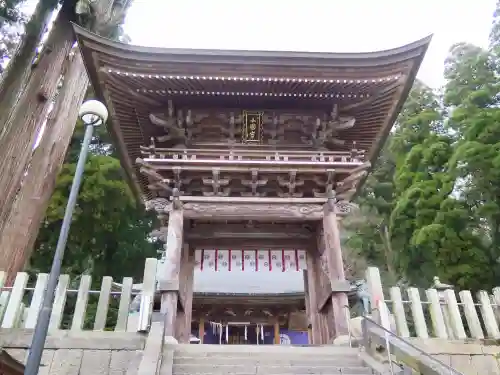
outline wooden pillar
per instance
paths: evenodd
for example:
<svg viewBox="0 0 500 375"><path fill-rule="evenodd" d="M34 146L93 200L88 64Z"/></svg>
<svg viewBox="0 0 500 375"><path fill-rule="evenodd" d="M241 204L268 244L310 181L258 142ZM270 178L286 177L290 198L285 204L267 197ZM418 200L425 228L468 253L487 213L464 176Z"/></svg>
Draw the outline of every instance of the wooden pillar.
<svg viewBox="0 0 500 375"><path fill-rule="evenodd" d="M308 344L312 344L312 327L311 310L309 292L309 287L307 270L303 270L304 293L305 297L305 305L307 322L308 334Z"/></svg>
<svg viewBox="0 0 500 375"><path fill-rule="evenodd" d="M335 336L348 335L348 330L347 313L348 303L347 292L349 288L345 279L344 267L343 262L340 235L335 205L335 194L332 190L329 195L328 200L324 207L323 228L324 248L324 252L326 256L327 264L328 274L332 288L332 296L331 298L333 310Z"/></svg>
<svg viewBox="0 0 500 375"><path fill-rule="evenodd" d="M311 344L318 345L327 344L330 336L328 325L328 316L320 308L321 301L325 285L328 280L321 267L319 254L315 245L309 252L307 256L307 267L309 303L311 314L311 329L312 333L311 338Z"/></svg>
<svg viewBox="0 0 500 375"><path fill-rule="evenodd" d="M277 317L274 323L274 344L279 345L281 341L280 340L280 327L278 318Z"/></svg>
<svg viewBox="0 0 500 375"><path fill-rule="evenodd" d="M179 296L181 300L182 309L178 313L176 321L176 334L175 336L179 343L189 343L191 334L192 312L193 288L194 267L195 265L194 252L186 242L183 247L180 264Z"/></svg>
<svg viewBox="0 0 500 375"><path fill-rule="evenodd" d="M167 239L165 247L165 262L162 273L159 277L158 289L161 294L161 312L163 315L165 323L165 336L174 336L179 298L179 281L180 263L183 244L183 212L178 197L174 196L174 200L172 204L172 208L169 214L167 234Z"/></svg>
<svg viewBox="0 0 500 375"><path fill-rule="evenodd" d="M200 318L199 321L199 334L198 338L200 339L200 344L202 344L204 343L205 325L205 320L204 318Z"/></svg>

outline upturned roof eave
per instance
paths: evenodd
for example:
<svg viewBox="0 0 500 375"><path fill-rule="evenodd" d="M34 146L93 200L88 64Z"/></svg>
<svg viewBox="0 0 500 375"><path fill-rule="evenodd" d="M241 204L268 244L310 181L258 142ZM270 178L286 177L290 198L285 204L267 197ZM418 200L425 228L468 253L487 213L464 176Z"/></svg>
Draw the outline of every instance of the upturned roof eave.
<svg viewBox="0 0 500 375"><path fill-rule="evenodd" d="M134 197L139 204L144 204L144 200L140 184L135 175L134 167L130 162L125 146L121 140L113 119L113 108L108 108L110 115L105 125L115 146L120 163L124 171L125 177ZM83 49L83 44L79 38L78 30L90 33L86 30L74 23L73 24L78 47L82 56L84 65L91 84L93 88L96 98L105 103L108 107L110 106L109 99L100 84L98 73L98 69L95 64L95 60L91 53L84 48ZM94 35L98 38L101 38L91 33L90 34Z"/></svg>
<svg viewBox="0 0 500 375"><path fill-rule="evenodd" d="M429 35L426 39L428 39L427 43L421 45L423 49L419 57L414 62L412 67L403 87L401 89L401 93L398 101L395 105L390 116L388 118L386 124L382 128L373 148L368 156L368 159L371 163L373 167L389 135L391 129L400 113L409 94L412 88L419 70L429 46L433 35ZM369 174L366 174L357 186L356 191L352 199L354 200L358 195Z"/></svg>
<svg viewBox="0 0 500 375"><path fill-rule="evenodd" d="M359 66L373 66L386 64L388 59L392 62L403 61L407 59L409 54L427 47L432 39L432 35L428 36L403 46L379 51L350 53L342 52L337 53L319 52L264 51L203 49L147 47L131 45L113 41L99 36L75 24L74 29L78 42L90 42L96 50L112 55L118 55L124 58L135 58L141 61L163 61L220 64L218 63L243 64L256 64L298 66L341 66L352 64Z"/></svg>

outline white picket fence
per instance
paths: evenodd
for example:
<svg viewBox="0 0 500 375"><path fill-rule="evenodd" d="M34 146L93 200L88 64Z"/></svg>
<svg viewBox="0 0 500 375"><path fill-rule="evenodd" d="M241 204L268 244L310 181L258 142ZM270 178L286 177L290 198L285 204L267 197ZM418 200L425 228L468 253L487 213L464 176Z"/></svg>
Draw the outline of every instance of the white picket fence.
<svg viewBox="0 0 500 375"><path fill-rule="evenodd" d="M114 299L118 306L117 320L113 328L114 331L133 331L136 327L127 327L129 320L131 302L133 297L141 292L141 299L146 294L152 302L156 284L156 277L157 259L148 258L145 265L143 282L139 284L133 284L133 278L125 277L120 284L113 283L112 277L107 276L102 279L100 290L91 290L91 275L83 275L79 277L78 287L73 289L69 275L64 274L60 276L55 295L49 327L50 331L66 328L72 330L83 330L88 312L89 298L97 298L97 306L93 321L92 329L98 331L111 328L106 327L110 304ZM5 272L0 272L0 328L21 328L34 329L42 304L43 293L47 285L49 275L44 273L38 274L33 287L28 287L30 284L29 275L24 272L17 273L14 284L10 288L4 287ZM150 318L152 312L152 304L141 304L141 308L147 310L139 313ZM71 323L62 327L64 315L71 317ZM74 308L69 310L69 298L76 297Z"/></svg>
<svg viewBox="0 0 500 375"><path fill-rule="evenodd" d="M439 290L432 288L424 290L410 287L405 289L395 286L389 288L388 295L384 295L384 289L381 282L379 270L371 266L366 273L372 307L376 309L380 302L384 301L391 315L389 319L393 330L401 337L438 338L454 340L500 338L499 324L500 320L500 287L494 288L491 294L484 290L477 292L475 300L470 290L462 290L457 293L453 290Z"/></svg>

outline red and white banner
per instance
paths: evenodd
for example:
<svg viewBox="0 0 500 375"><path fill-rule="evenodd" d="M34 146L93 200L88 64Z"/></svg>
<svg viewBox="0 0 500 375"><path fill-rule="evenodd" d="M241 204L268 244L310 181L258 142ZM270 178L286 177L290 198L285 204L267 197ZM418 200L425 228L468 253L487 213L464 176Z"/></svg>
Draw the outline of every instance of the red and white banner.
<svg viewBox="0 0 500 375"><path fill-rule="evenodd" d="M243 250L221 249L197 249L195 253L196 268L203 270L228 271L269 271L274 272L297 271L306 269L306 250Z"/></svg>

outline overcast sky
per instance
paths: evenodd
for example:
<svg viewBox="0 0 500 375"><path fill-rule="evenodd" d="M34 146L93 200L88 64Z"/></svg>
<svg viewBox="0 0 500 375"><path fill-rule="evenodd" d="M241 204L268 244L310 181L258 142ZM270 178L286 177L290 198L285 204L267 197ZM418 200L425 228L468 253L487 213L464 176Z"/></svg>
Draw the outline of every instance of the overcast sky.
<svg viewBox="0 0 500 375"><path fill-rule="evenodd" d="M439 87L442 83L443 62L451 45L464 41L487 47L488 35L496 0L310 0L304 1L278 0L134 0L125 24L125 30L135 45L166 47L191 48L346 52L363 52L398 47L433 33L434 37L419 75L422 80L433 87Z"/></svg>

